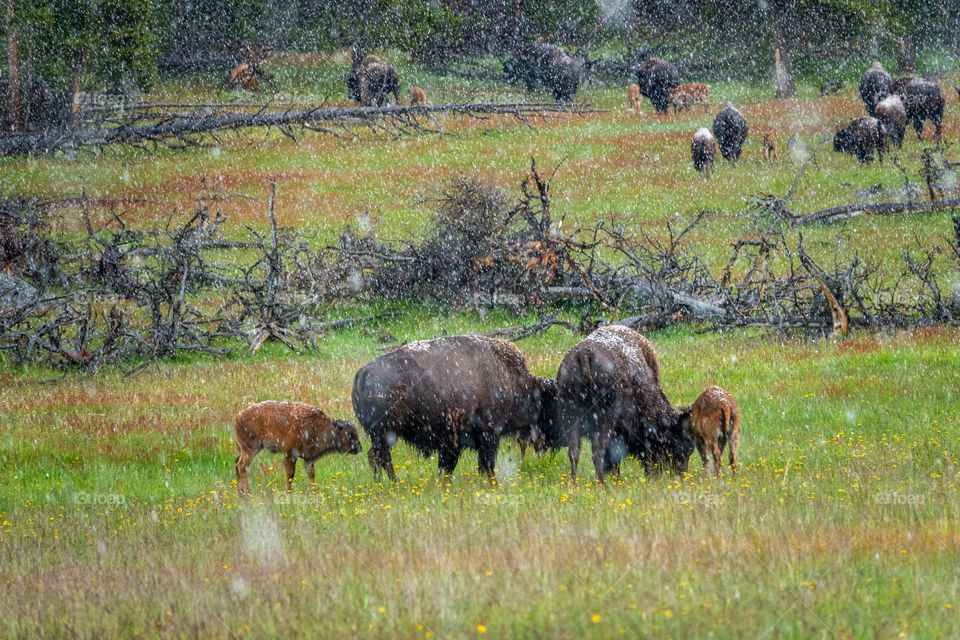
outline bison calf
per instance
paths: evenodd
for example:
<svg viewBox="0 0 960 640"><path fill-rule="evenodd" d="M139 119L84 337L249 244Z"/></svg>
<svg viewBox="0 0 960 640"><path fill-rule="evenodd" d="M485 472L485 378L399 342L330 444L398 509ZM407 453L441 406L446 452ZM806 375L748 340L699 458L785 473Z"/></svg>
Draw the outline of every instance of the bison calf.
<svg viewBox="0 0 960 640"><path fill-rule="evenodd" d="M641 98L640 88L638 84L634 83L628 86L627 91L627 97L629 109L634 112L638 112L640 110Z"/></svg>
<svg viewBox="0 0 960 640"><path fill-rule="evenodd" d="M691 156L695 169L708 179L711 175L713 166L717 150L717 144L715 138L707 128L700 128L693 136L691 144Z"/></svg>
<svg viewBox="0 0 960 640"><path fill-rule="evenodd" d="M881 163L885 149L885 130L878 119L870 117L855 119L845 128L835 134L833 147L836 152L849 153L857 157L861 164L872 161L875 153Z"/></svg>
<svg viewBox="0 0 960 640"><path fill-rule="evenodd" d="M778 160L778 145L776 137L776 133L772 130L765 130L762 135L763 156L766 161L770 162Z"/></svg>
<svg viewBox="0 0 960 640"><path fill-rule="evenodd" d="M234 432L239 454L235 462L239 493L249 493L248 472L252 460L261 449L285 453L287 488L291 489L297 458L305 460L308 477L312 483L315 479L315 460L326 454L334 452L357 454L361 451L358 430L351 421L329 418L322 410L300 402L266 401L245 408L235 417Z"/></svg>
<svg viewBox="0 0 960 640"><path fill-rule="evenodd" d="M885 133L896 146L901 148L906 128L907 120L907 113L903 103L900 97L894 94L889 96L876 105L875 111L876 117L884 127Z"/></svg>
<svg viewBox="0 0 960 640"><path fill-rule="evenodd" d="M737 470L737 452L740 434L740 412L734 399L720 387L711 386L698 397L688 412L684 412L683 421L689 429L695 446L701 457L705 471L708 466L707 451L711 453L714 474L719 475L721 471L721 460L724 447L729 443L729 463L734 475Z"/></svg>
<svg viewBox="0 0 960 640"><path fill-rule="evenodd" d="M409 94L411 106L422 106L427 104L427 97L424 88L414 85L411 86Z"/></svg>
<svg viewBox="0 0 960 640"><path fill-rule="evenodd" d="M688 83L681 84L670 91L670 102L674 109L675 113L685 109L694 104L703 104L705 112L709 106L709 85L705 83Z"/></svg>

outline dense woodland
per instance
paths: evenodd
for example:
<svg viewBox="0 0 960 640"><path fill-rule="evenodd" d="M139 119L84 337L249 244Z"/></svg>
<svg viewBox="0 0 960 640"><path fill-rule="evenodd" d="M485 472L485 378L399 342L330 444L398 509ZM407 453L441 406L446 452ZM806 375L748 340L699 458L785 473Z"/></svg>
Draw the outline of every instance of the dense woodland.
<svg viewBox="0 0 960 640"><path fill-rule="evenodd" d="M0 123L7 132L70 123L82 92L136 95L163 77L210 71L225 73L240 62L255 64L274 50L325 52L350 48L356 61L372 50L388 48L408 53L413 62L439 68L481 55L506 56L535 41L560 43L582 60L587 71L607 65L623 69L653 54L672 60L683 70L702 79L740 77L775 82L778 97L792 95L795 75L825 76L839 58L895 57L898 72L915 71L918 50L929 49L946 54L960 52L960 5L946 0L869 1L865 0L731 2L711 0L603 0L332 0L148 0L132 3L115 0L5 0L3 63L0 73Z"/></svg>

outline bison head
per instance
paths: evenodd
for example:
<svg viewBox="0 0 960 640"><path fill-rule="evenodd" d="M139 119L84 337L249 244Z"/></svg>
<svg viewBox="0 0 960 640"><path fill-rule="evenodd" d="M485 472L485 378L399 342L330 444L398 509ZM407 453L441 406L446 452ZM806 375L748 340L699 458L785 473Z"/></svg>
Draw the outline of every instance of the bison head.
<svg viewBox="0 0 960 640"><path fill-rule="evenodd" d="M837 132L834 137L833 146L835 152L852 152L852 134L848 127Z"/></svg>
<svg viewBox="0 0 960 640"><path fill-rule="evenodd" d="M686 473L688 466L689 460L694 450L694 444L691 432L691 407L682 407L673 422L668 425L665 433L666 445L666 452L671 469L678 474Z"/></svg>
<svg viewBox="0 0 960 640"><path fill-rule="evenodd" d="M340 419L331 419L332 426L335 430L335 437L339 451L355 455L360 453L362 449L357 428L351 421Z"/></svg>
<svg viewBox="0 0 960 640"><path fill-rule="evenodd" d="M561 435L558 422L556 405L557 389L556 379L538 377L535 397L538 420L534 434L533 444L536 452L541 453L547 449L558 449L565 444Z"/></svg>

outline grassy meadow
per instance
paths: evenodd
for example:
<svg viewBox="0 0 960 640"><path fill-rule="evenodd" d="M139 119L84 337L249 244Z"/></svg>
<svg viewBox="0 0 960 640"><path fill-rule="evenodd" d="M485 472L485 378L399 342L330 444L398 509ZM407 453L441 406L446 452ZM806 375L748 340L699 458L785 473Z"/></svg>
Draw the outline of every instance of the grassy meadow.
<svg viewBox="0 0 960 640"><path fill-rule="evenodd" d="M582 455L579 486L569 485L566 451L521 459L515 441L501 444L496 486L477 476L475 454L465 453L450 484L437 477L435 459L423 459L401 442L394 451L399 483L374 483L364 454L319 460L316 485L310 486L300 465L292 493L285 492L281 458L263 453L254 460L251 498L238 498L233 478L232 416L247 403L272 398L310 401L338 417L351 417L350 390L354 371L381 352L377 327L345 329L320 340L317 351L296 355L272 343L254 357L240 350L230 358L184 357L148 366L129 376L114 368L89 376L19 366L0 360L0 637L199 637L461 638L702 637L729 638L953 638L960 634L960 329L853 334L842 340L812 340L748 330L717 333L686 326L647 333L659 352L665 393L676 404L689 404L708 384L720 384L736 396L743 414L740 475L705 478L696 454L686 477L645 478L637 461L625 461L622 483L594 484L589 454ZM689 241L711 266L722 266L733 240L753 232L746 206L753 195L786 192L806 154L862 110L854 84L824 99L807 83L794 101L774 101L766 88L723 82L712 86L715 103L735 99L753 126L777 128L782 157L774 164L762 163L758 139L749 140L740 166L719 165L711 182L702 181L689 164L689 135L713 119L697 108L678 116L629 113L620 88L585 88L578 96L604 112L534 123L443 118L444 134L384 139L360 132L351 141L307 133L297 145L275 132L230 137L216 147L178 152L117 149L98 154L0 160L0 193L103 198L90 209L101 222L119 210L134 227L185 213L200 199L214 203L235 224L263 225L267 182L277 179L280 223L311 231L318 245L334 241L345 225L366 227L387 239L409 239L427 233L434 200L445 181L463 172L488 178L515 192L533 155L543 169L557 166L553 208L567 230L609 215L629 229L661 233L665 224L706 208L712 212ZM855 219L844 225L804 229L812 254L830 255L839 232L847 247L895 272L900 255L918 242L941 243L953 232L948 214ZM797 214L858 200L900 198L905 177L892 161L862 167L827 144L821 148L790 205ZM400 341L487 330L528 321L501 310L486 317L422 305L381 323ZM292 100L342 99L343 58L281 56L276 62L277 90ZM425 87L432 101L523 99L506 85L439 77L405 66L401 73ZM533 371L550 376L579 336L558 328L519 343ZM158 87L153 98L231 99L210 93L202 78ZM960 103L949 95L944 133L950 158L960 137ZM918 182L920 143L910 131L899 157L913 182ZM81 226L77 212L66 209L64 224Z"/></svg>

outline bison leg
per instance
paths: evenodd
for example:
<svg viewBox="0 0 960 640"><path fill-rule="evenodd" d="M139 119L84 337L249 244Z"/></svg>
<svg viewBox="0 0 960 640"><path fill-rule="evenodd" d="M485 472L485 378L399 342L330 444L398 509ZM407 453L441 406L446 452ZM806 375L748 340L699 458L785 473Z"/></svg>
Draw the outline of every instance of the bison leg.
<svg viewBox="0 0 960 640"><path fill-rule="evenodd" d="M287 486L287 491L292 491L292 484L295 473L296 458L290 454L285 457L285 467Z"/></svg>
<svg viewBox="0 0 960 640"><path fill-rule="evenodd" d="M578 434L576 437L568 437L568 456L571 464L570 479L572 484L576 484L577 480L577 469L579 462L581 439Z"/></svg>
<svg viewBox="0 0 960 640"><path fill-rule="evenodd" d="M911 117L910 120L911 124L915 130L916 133L919 140L923 140L923 119L918 117Z"/></svg>
<svg viewBox="0 0 960 640"><path fill-rule="evenodd" d="M456 449L442 446L438 452L438 467L441 474L448 477L453 475L459 459L460 451Z"/></svg>
<svg viewBox="0 0 960 640"><path fill-rule="evenodd" d="M722 448L719 438L714 440L711 446L711 452L714 468L714 476L719 476L722 472Z"/></svg>
<svg viewBox="0 0 960 640"><path fill-rule="evenodd" d="M313 461L305 462L306 473L311 484L313 484L316 482L315 467L315 460Z"/></svg>
<svg viewBox="0 0 960 640"><path fill-rule="evenodd" d="M705 444L701 438L697 438L695 444L697 450L701 458L704 471L704 474L707 474L709 465L707 455L706 448Z"/></svg>
<svg viewBox="0 0 960 640"><path fill-rule="evenodd" d="M738 467L738 449L740 433L739 434L739 429L735 429L730 435L729 444L729 462L733 475L736 475Z"/></svg>
<svg viewBox="0 0 960 640"><path fill-rule="evenodd" d="M600 484L604 484L604 476L609 458L609 454L610 436L608 432L603 432L597 429L591 437L592 455L597 480Z"/></svg>
<svg viewBox="0 0 960 640"><path fill-rule="evenodd" d="M252 460L256 453L242 447L235 463L238 486L238 492L242 494L250 494L248 479L248 473Z"/></svg>
<svg viewBox="0 0 960 640"><path fill-rule="evenodd" d="M480 437L477 448L478 452L478 469L481 474L487 475L490 479L495 480L495 465L498 449L499 439L496 435L485 430Z"/></svg>
<svg viewBox="0 0 960 640"><path fill-rule="evenodd" d="M934 139L937 144L940 144L942 141L942 117L934 116L932 120L935 128L934 133Z"/></svg>

